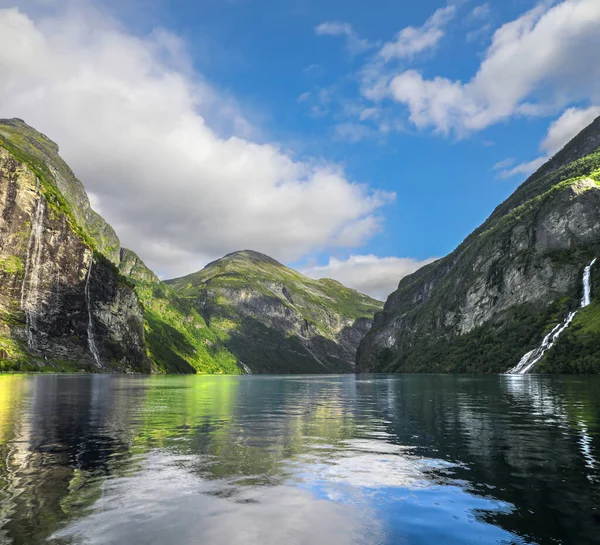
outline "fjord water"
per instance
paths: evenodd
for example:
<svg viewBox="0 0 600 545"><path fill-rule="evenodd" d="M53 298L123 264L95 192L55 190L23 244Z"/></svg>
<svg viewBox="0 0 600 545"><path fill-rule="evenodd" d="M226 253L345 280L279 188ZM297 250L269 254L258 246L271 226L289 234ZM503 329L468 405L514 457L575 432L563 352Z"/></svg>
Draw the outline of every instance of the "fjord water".
<svg viewBox="0 0 600 545"><path fill-rule="evenodd" d="M597 543L600 535L600 377L387 375L363 376L184 376L6 375L0 377L0 543L25 544L274 544L418 544L533 543L544 544Z"/></svg>

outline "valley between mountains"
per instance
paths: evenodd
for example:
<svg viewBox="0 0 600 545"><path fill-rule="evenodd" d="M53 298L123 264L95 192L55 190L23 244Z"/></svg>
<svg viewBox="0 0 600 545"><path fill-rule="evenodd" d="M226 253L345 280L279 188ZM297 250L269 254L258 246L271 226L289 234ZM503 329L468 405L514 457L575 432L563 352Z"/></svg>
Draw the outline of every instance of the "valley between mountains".
<svg viewBox="0 0 600 545"><path fill-rule="evenodd" d="M57 144L19 119L0 120L0 369L4 371L59 371L228 374L261 373L438 372L500 373L513 368L572 315L567 326L529 370L537 372L595 373L600 372L600 302L593 287L600 286L600 270L591 264L600 253L600 117L520 186L489 218L449 255L402 279L384 304L330 279L313 280L265 255L251 250L234 252L185 277L162 282L133 251L122 247L114 230L91 207L83 185L60 156ZM580 306L587 268L589 304Z"/></svg>

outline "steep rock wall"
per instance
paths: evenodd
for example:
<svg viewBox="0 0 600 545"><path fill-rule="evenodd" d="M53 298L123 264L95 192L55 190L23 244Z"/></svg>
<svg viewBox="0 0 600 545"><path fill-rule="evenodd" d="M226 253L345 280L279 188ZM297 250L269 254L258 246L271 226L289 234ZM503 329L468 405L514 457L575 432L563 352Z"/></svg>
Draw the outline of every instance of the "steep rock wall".
<svg viewBox="0 0 600 545"><path fill-rule="evenodd" d="M122 279L111 262L100 254L96 254L75 230L74 221L53 199L48 180L40 180L34 172L5 149L0 146L0 287L0 316L3 359L42 366L46 362L69 367L102 371L111 370L148 372L151 365L145 353L142 312L134 292ZM96 348L98 358L94 356L91 346Z"/></svg>

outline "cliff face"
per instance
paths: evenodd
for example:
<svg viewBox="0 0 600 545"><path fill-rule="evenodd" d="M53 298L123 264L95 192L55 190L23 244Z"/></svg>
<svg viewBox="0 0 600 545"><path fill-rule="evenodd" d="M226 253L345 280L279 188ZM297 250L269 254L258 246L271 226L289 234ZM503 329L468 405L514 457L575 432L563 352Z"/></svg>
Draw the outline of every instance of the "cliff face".
<svg viewBox="0 0 600 545"><path fill-rule="evenodd" d="M191 302L210 328L219 336L224 347L236 357L239 363L248 373L324 373L353 371L356 349L360 340L371 327L373 312L381 308L381 303L331 280L312 280L260 253L249 251L235 252L209 265L200 272L167 282L182 297Z"/></svg>
<svg viewBox="0 0 600 545"><path fill-rule="evenodd" d="M397 290L388 298L383 311L376 316L374 327L361 343L356 364L359 371L503 372L517 363L523 354L537 346L545 335L572 309L576 308L581 294L583 268L600 253L600 120L599 118L529 179L450 255L401 280ZM587 353L577 360L565 356L558 362L562 337L555 349L549 352L537 370L573 371L600 370L600 363L594 367ZM594 306L577 316L574 328L565 338L576 344L573 335L578 329L578 323L594 312Z"/></svg>
<svg viewBox="0 0 600 545"><path fill-rule="evenodd" d="M91 245L89 235L78 225L72 204L64 199L50 168L37 170L35 161L29 163L22 159L28 155L6 139L6 132L0 128L0 287L0 358L8 363L3 368L32 369L42 368L132 371L149 372L150 364L145 351L142 311L133 290L118 273L109 258Z"/></svg>

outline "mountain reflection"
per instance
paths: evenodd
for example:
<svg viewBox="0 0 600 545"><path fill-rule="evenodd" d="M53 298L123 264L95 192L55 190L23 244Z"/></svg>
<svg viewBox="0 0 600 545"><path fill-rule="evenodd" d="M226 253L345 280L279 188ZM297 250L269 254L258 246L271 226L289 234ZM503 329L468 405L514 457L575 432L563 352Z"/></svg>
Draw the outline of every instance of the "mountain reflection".
<svg viewBox="0 0 600 545"><path fill-rule="evenodd" d="M353 377L205 377L33 376L0 376L0 543L154 543L328 543L440 543L592 543L600 530L599 452L600 382L595 378L399 376Z"/></svg>

